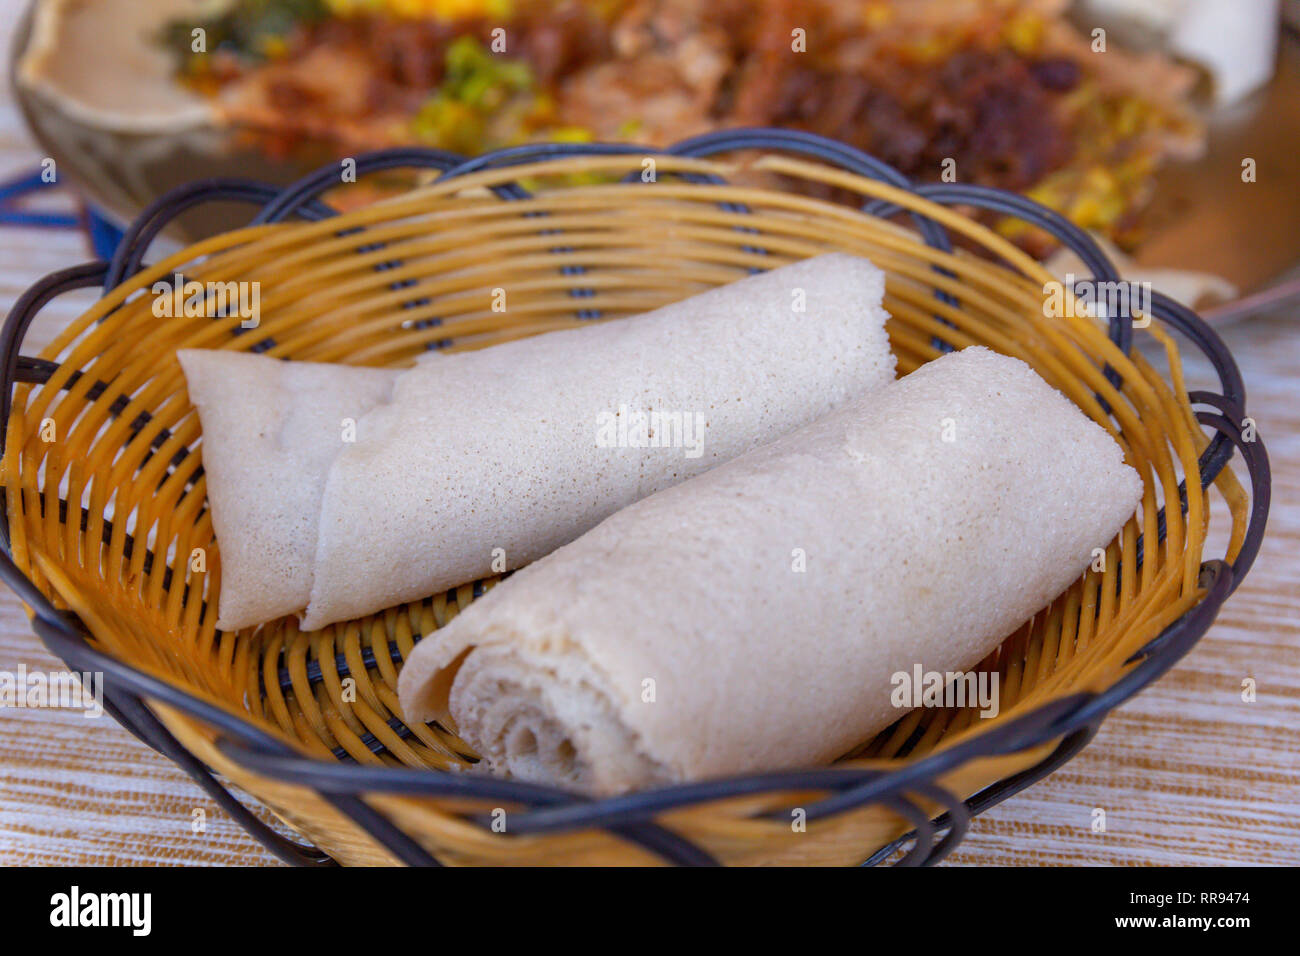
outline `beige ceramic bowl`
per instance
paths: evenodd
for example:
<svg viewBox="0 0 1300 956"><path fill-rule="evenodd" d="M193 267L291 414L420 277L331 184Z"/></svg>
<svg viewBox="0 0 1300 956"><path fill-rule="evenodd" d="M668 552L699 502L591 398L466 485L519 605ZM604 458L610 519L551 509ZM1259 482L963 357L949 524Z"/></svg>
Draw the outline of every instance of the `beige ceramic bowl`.
<svg viewBox="0 0 1300 956"><path fill-rule="evenodd" d="M110 218L128 222L157 197L177 186L201 178L234 175L285 185L309 170L303 164L274 160L240 143L238 131L222 124L209 103L172 82L172 65L166 53L149 40L164 22L183 12L214 7L210 0L34 0L16 30L12 59L12 80L18 104L40 148L55 161L59 178L73 183ZM248 206L209 204L184 216L172 231L176 238L192 240L242 225L250 215Z"/></svg>

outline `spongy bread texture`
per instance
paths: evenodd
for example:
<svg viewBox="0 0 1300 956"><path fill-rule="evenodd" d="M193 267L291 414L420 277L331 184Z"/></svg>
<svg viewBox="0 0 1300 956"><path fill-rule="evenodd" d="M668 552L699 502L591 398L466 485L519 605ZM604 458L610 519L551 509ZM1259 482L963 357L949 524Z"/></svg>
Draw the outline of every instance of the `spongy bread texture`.
<svg viewBox="0 0 1300 956"><path fill-rule="evenodd" d="M448 720L496 773L598 794L730 774L795 767L833 760L903 714L891 702L891 676L898 672L962 670L976 665L1009 633L1075 580L1136 510L1143 485L1111 436L1022 362L978 347L941 358L779 440L630 506L579 539L510 577L418 645L399 676L399 693L406 720Z"/></svg>
<svg viewBox="0 0 1300 956"><path fill-rule="evenodd" d="M242 629L302 609L310 596L321 498L329 465L344 446L345 420L359 421L368 410L387 400L400 371L304 362L287 362L248 353L187 349L176 352L186 378L188 395L198 411L202 433L201 447L208 500L221 558L221 582L217 626L224 630Z"/></svg>
<svg viewBox="0 0 1300 956"><path fill-rule="evenodd" d="M365 416L365 438L343 450L330 469L323 498L313 586L302 626L310 629L424 596L503 569L521 567L571 540L622 507L795 429L893 378L894 363L884 326L884 274L866 259L830 253L737 281L635 318L553 333L421 363L398 379L390 402ZM700 455L688 454L687 443L666 447L613 447L600 441L600 422L640 413L680 414L703 434Z"/></svg>

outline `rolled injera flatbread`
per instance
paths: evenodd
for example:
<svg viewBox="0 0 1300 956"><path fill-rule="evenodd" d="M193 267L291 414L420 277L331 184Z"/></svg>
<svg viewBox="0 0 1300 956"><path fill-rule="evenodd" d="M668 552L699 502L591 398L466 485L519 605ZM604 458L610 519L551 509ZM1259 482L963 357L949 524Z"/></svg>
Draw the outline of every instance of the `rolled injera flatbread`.
<svg viewBox="0 0 1300 956"><path fill-rule="evenodd" d="M199 411L208 502L221 556L222 579L217 626L226 631L260 623L305 606L312 585L321 499L328 468L342 447L347 420L356 423L366 412L387 400L401 371L318 363L282 361L258 355L212 350L177 350L191 401Z"/></svg>
<svg viewBox="0 0 1300 956"><path fill-rule="evenodd" d="M958 671L978 664L1008 634L1073 582L1134 512L1143 485L1114 440L1022 362L977 347L944 357L788 436L621 510L582 537L507 579L418 644L399 676L400 701L407 721L437 718L455 728L494 772L597 794L737 773L781 769L833 760L904 714L891 700L895 673Z"/></svg>
<svg viewBox="0 0 1300 956"><path fill-rule="evenodd" d="M518 568L565 544L627 504L759 446L893 379L894 362L884 327L884 274L864 258L831 253L740 280L637 317L544 335L422 364L396 381L391 401L365 416L363 439L344 448L332 464L323 496L314 581L302 626L311 629L425 596L501 570Z"/></svg>
<svg viewBox="0 0 1300 956"><path fill-rule="evenodd" d="M741 280L637 317L515 341L479 351L428 356L401 374L281 361L226 352L181 352L191 398L200 410L209 496L223 569L218 625L226 630L305 610L301 624L305 630L356 617L527 563L576 537L625 505L783 434L892 379L894 362L884 327L884 274L864 258L831 253ZM343 441L340 418L356 419L355 441ZM353 371L370 384L355 395Z"/></svg>

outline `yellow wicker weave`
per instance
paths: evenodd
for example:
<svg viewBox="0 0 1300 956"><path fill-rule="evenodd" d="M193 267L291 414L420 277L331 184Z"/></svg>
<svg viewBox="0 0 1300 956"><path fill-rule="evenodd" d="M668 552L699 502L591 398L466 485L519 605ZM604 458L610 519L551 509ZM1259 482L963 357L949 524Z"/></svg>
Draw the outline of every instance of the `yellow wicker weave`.
<svg viewBox="0 0 1300 956"><path fill-rule="evenodd" d="M908 192L818 164L762 155L749 170L832 186L919 211L997 258L932 249L908 229L784 189L712 185L680 180L674 172L736 174L733 165L660 157L656 184L617 182L641 163L626 157L571 158L462 176L327 221L250 227L194 245L129 279L72 324L41 355L59 364L48 384L17 386L3 465L14 561L57 606L75 611L104 651L252 721L313 758L443 768L461 763L465 745L438 728L417 725L405 740L388 723L400 714L389 641L408 654L415 638L443 624L474 597L472 587L305 634L292 618L238 633L218 633L202 602L216 602L222 565L205 504L201 432L174 352L181 347L244 349L271 337L271 356L366 365L405 366L436 340L462 350L576 325L574 284L594 291L579 304L613 318L649 309L764 268L832 249L867 256L887 272L891 339L902 374L935 357L934 334L960 347L978 343L1021 358L1119 438L1146 485L1142 507L1109 548L1104 571L1092 571L1007 640L986 666L1001 673L1001 716L977 721L973 709L915 710L848 758L856 765L891 767L978 734L1055 697L1113 685L1131 654L1194 604L1211 501L1195 478L1206 439L1188 404L1176 348L1158 326L1147 330L1164 345L1172 371L1168 381L1136 352L1127 357L1090 318L1044 318L1043 267L986 228ZM812 824L805 834L762 814L814 796L788 793L694 805L657 818L728 863L852 863L911 828L905 820L876 805ZM494 808L466 801L372 796L369 801L446 863L652 863L650 853L604 831L499 838L461 816ZM341 862L392 863L392 856L316 793L251 774L218 751L211 728L156 701L150 706L184 746ZM150 286L181 271L188 280L260 282L262 320L256 334L236 334L239 318L156 318ZM1051 743L1031 751L967 762L941 782L964 797L1039 761ZM1246 495L1226 468L1213 483L1232 523L1227 558L1235 558L1246 528ZM536 198L503 203L487 187L526 180ZM1171 506L1162 542L1155 523L1162 502L1176 502L1181 477L1188 476L1186 513ZM344 701L335 655L342 655L357 681L355 702ZM59 520L59 497L85 507L87 524ZM509 311L493 312L492 293L508 289ZM1122 393L1102 373L1107 363L1122 375ZM368 732L387 749L378 757L361 739ZM1142 564L1130 559L1141 533L1147 543ZM580 281L559 271L565 265L585 267ZM277 673L286 665L292 688L283 693ZM935 299L936 288L954 294L958 306ZM95 381L114 382L114 389L93 395ZM131 397L126 409L108 407L121 394Z"/></svg>

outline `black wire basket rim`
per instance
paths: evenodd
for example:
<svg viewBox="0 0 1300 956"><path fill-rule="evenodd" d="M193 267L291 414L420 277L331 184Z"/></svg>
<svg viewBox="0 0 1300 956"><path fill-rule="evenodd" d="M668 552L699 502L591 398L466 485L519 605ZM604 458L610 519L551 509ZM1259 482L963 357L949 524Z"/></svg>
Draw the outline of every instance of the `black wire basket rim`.
<svg viewBox="0 0 1300 956"><path fill-rule="evenodd" d="M1109 711L1170 669L1210 627L1220 608L1248 571L1260 547L1268 508L1270 477L1264 444L1241 436L1246 392L1237 366L1220 337L1190 309L1156 294L1151 311L1207 355L1224 392L1192 392L1190 401L1215 408L1196 417L1217 432L1200 459L1206 485L1237 451L1244 455L1252 485L1250 522L1236 563L1208 559L1202 566L1203 598L1129 660L1134 666L1103 692L1069 694L896 768L882 769L838 765L731 777L595 799L550 787L468 773L364 766L310 759L263 729L160 678L156 678L92 647L88 629L75 615L58 611L12 563L6 510L0 512L0 575L33 610L33 628L48 648L71 667L102 671L113 715L148 744L176 761L208 790L230 795L207 769L187 753L142 702L152 699L216 728L221 753L254 774L313 788L404 862L432 864L438 861L357 796L362 793L416 796L468 796L523 805L511 818L511 832L518 835L603 827L676 863L714 863L707 853L651 821L667 810L754 793L796 790L824 791L826 796L804 808L812 821L877 802L897 811L917 827L866 861L913 841L902 864L935 863L957 844L970 817L1042 778L1081 750ZM500 150L470 159L436 149L385 150L356 157L357 175L398 167L435 168L444 176L573 155L686 156L702 158L742 148L795 152L945 203L973 204L1027 217L1079 253L1098 279L1118 277L1113 266L1088 235L1057 214L1023 197L987 187L956 184L914 185L900 172L851 146L811 134L771 129L742 129L704 135L661 149L624 144L539 144ZM1 427L9 421L14 383L46 380L51 369L18 354L27 329L41 308L64 291L103 283L106 293L141 269L149 245L176 215L205 201L236 199L261 206L254 222L276 222L293 216L318 221L336 214L319 196L338 183L338 167L332 163L283 189L249 180L208 180L183 186L158 200L131 225L111 262L91 263L54 273L32 286L10 312L0 336L3 405ZM1055 742L1054 751L1036 765L962 800L933 783L937 777L975 759L1023 751ZM238 820L281 857L296 863L329 863L328 855L286 839L246 811ZM913 212L913 219L926 242L946 251L953 248L940 224ZM1126 354L1132 345L1132 316L1120 315L1111 319L1110 337ZM946 809L933 822L912 797L919 794ZM512 182L493 189L505 201L532 195ZM867 215L893 215L898 209L870 201L861 207ZM937 829L949 831L934 844Z"/></svg>

